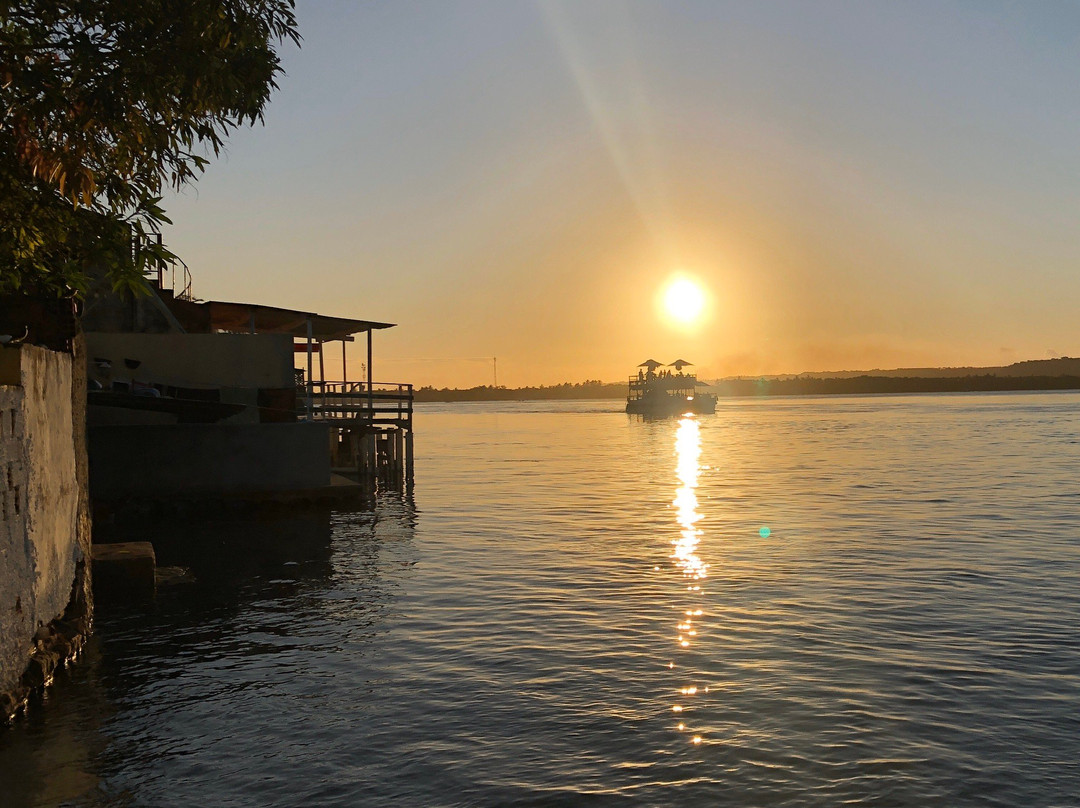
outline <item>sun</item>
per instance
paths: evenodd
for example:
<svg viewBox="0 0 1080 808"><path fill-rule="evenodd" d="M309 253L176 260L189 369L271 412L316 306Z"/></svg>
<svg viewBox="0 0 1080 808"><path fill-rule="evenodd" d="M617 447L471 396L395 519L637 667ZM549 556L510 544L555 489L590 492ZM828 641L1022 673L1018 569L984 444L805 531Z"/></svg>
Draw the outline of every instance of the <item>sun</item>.
<svg viewBox="0 0 1080 808"><path fill-rule="evenodd" d="M667 317L674 323L685 326L693 325L701 319L705 311L707 300L706 292L697 282L685 277L679 277L672 280L667 284L662 293L662 308Z"/></svg>

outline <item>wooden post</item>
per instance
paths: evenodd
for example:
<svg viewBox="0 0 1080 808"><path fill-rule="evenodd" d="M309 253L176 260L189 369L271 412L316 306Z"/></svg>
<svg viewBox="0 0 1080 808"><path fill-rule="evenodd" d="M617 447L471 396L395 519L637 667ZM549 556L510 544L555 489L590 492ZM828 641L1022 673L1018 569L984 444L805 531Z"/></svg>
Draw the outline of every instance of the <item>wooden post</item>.
<svg viewBox="0 0 1080 808"><path fill-rule="evenodd" d="M319 340L319 359L320 381L320 405L325 408L327 402L326 393L326 386L324 362L324 353L325 343Z"/></svg>
<svg viewBox="0 0 1080 808"><path fill-rule="evenodd" d="M365 476L373 476L375 472L375 464L376 448L375 444L376 438L375 434L370 432L365 431L360 439L361 459L361 467L362 471Z"/></svg>
<svg viewBox="0 0 1080 808"><path fill-rule="evenodd" d="M311 316L308 316L306 324L307 350L307 415L309 421L313 416L313 362L312 349L313 327Z"/></svg>
<svg viewBox="0 0 1080 808"><path fill-rule="evenodd" d="M373 330L369 327L367 333L367 364L366 368L367 374L368 402L368 420L373 423L374 422L373 399L372 383L373 375L372 358L373 360L372 338Z"/></svg>
<svg viewBox="0 0 1080 808"><path fill-rule="evenodd" d="M404 430L399 427L394 430L395 446L394 450L395 466L394 470L395 478L399 478L403 475L404 457Z"/></svg>

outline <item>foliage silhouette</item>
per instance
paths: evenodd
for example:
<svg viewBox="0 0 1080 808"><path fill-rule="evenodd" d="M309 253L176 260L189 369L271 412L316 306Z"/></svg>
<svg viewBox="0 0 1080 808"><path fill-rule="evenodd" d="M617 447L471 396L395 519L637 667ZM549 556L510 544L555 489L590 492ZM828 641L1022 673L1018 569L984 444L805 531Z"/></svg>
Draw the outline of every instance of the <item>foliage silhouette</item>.
<svg viewBox="0 0 1080 808"><path fill-rule="evenodd" d="M145 289L145 274L156 262L174 257L152 237L168 220L160 204L163 189L179 189L196 179L235 128L262 120L263 112L282 69L275 47L286 42L300 43L292 0L0 0L0 292L20 289L58 295L86 291L91 272L103 272L115 288Z"/></svg>

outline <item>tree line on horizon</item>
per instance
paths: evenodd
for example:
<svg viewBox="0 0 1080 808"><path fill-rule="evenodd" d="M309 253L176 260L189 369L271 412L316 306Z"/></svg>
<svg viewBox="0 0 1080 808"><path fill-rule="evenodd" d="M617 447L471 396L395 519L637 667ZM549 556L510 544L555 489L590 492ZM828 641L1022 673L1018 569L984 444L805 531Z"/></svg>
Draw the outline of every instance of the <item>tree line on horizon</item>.
<svg viewBox="0 0 1080 808"><path fill-rule="evenodd" d="M744 397L867 394L1034 391L1080 390L1080 375L1009 376L983 374L948 377L897 377L865 375L838 378L797 377L782 379L751 378L721 380L709 386L709 390L722 397ZM614 399L626 397L626 383L606 383L595 379L584 382L510 388L503 386L482 385L469 388L438 388L427 386L416 389L414 396L417 402L558 400Z"/></svg>
<svg viewBox="0 0 1080 808"><path fill-rule="evenodd" d="M625 383L606 383L599 380L587 380L583 382L511 388L504 386L481 385L470 388L436 388L432 386L424 386L414 390L414 400L419 402L428 401L435 402L468 401L596 399L615 398L625 395L626 387Z"/></svg>

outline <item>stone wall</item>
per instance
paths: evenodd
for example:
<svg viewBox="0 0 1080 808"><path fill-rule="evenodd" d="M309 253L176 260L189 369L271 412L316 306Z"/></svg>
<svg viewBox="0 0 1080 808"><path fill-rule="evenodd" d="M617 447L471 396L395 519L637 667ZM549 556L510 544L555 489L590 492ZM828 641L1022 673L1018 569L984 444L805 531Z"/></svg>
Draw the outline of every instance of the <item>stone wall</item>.
<svg viewBox="0 0 1080 808"><path fill-rule="evenodd" d="M33 593L34 571L26 514L27 504L27 478L23 405L25 397L21 387L4 385L0 389L0 485L3 494L0 515L0 693L7 693L15 689L28 661L30 642L35 630Z"/></svg>
<svg viewBox="0 0 1080 808"><path fill-rule="evenodd" d="M80 358L34 346L0 349L0 527L0 713L11 711L25 696L29 685L42 683L28 680L27 672L37 660L36 679L45 680L59 661L81 644L81 636L89 626L88 574L89 526L84 442L85 389ZM62 638L57 638L56 624L71 619ZM78 615L68 609L75 601Z"/></svg>

